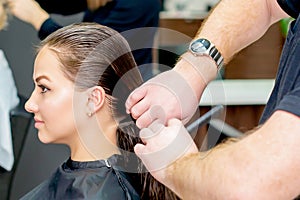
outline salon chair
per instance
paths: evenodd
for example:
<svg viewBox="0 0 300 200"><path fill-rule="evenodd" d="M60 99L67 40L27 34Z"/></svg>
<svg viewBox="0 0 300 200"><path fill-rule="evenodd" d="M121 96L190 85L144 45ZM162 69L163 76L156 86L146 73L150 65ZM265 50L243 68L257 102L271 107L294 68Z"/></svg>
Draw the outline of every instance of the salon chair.
<svg viewBox="0 0 300 200"><path fill-rule="evenodd" d="M20 102L19 103L15 108L10 111L10 116L12 135L13 146L14 156L14 163L13 167L11 171L7 171L4 169L0 167L0 200L9 200L10 198L11 191L14 178L19 161L21 157L24 144L28 134L31 122L33 118L33 115L27 112L24 107L25 103L27 99L23 96L19 95Z"/></svg>

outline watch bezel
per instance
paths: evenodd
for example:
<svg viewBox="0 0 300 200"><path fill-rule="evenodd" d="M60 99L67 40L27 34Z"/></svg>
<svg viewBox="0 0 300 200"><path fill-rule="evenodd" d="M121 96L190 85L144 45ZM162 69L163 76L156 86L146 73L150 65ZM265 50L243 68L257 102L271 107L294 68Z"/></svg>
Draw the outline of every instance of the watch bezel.
<svg viewBox="0 0 300 200"><path fill-rule="evenodd" d="M220 69L223 65L223 57L221 54L212 42L204 38L199 38L197 39L192 41L189 45L189 51L195 56L201 56L205 55L211 57L216 63L218 69ZM194 48L195 44L199 44L199 43L203 45L197 49L198 48ZM206 43L209 45L204 45L204 43Z"/></svg>
<svg viewBox="0 0 300 200"><path fill-rule="evenodd" d="M200 39L196 40L190 43L190 50L195 53L196 53L196 54L209 52L209 48L210 49L212 45L211 45L210 41L203 39ZM198 43L199 44L201 44L200 48L199 46ZM197 45L199 47L193 47Z"/></svg>

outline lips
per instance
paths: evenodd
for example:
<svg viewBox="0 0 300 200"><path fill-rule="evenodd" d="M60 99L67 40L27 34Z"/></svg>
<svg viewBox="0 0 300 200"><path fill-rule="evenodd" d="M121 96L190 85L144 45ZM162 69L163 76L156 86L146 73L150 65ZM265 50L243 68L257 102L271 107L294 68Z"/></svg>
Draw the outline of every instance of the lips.
<svg viewBox="0 0 300 200"><path fill-rule="evenodd" d="M37 129L43 125L44 123L45 122L41 120L35 117L34 116L35 124L35 128L37 128Z"/></svg>
<svg viewBox="0 0 300 200"><path fill-rule="evenodd" d="M36 117L34 117L35 122L44 122Z"/></svg>

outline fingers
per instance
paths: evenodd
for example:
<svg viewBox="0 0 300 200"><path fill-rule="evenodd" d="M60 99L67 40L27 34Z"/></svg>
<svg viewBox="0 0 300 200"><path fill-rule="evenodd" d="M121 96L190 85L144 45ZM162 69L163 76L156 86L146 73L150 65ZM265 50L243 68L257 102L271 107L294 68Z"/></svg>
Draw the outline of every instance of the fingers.
<svg viewBox="0 0 300 200"><path fill-rule="evenodd" d="M174 71L172 70L160 74L151 79L145 83L140 87L133 92L128 98L125 104L127 114L131 113L132 117L136 119L136 123L139 128L143 128L149 126L155 119L161 117L153 114L151 108L156 105L158 105L162 107L166 114L164 114L168 119L175 118L180 119L183 123L187 123L193 115L197 110L198 106L198 100L197 96L194 91L187 82L181 75Z"/></svg>
<svg viewBox="0 0 300 200"><path fill-rule="evenodd" d="M167 126L182 126L182 122L179 120L175 118L171 118L173 119L168 120Z"/></svg>
<svg viewBox="0 0 300 200"><path fill-rule="evenodd" d="M165 128L164 123L159 119L156 120L148 127L152 132L159 133Z"/></svg>
<svg viewBox="0 0 300 200"><path fill-rule="evenodd" d="M146 143L147 145L147 140L155 135L155 133L151 131L151 130L147 128L143 128L140 132L140 137L145 145Z"/></svg>
<svg viewBox="0 0 300 200"><path fill-rule="evenodd" d="M142 155L145 151L145 145L139 143L134 146L134 151L136 155L138 155L139 158L141 154Z"/></svg>
<svg viewBox="0 0 300 200"><path fill-rule="evenodd" d="M134 105L135 105L144 98L147 92L147 89L145 87L142 87L138 88L131 93L125 103L126 111L128 114L131 113L131 110Z"/></svg>
<svg viewBox="0 0 300 200"><path fill-rule="evenodd" d="M161 106L155 105L141 115L136 121L136 125L141 129L142 128L148 127L151 124L156 120L161 120L159 121L163 124L165 124L167 117L165 112Z"/></svg>
<svg viewBox="0 0 300 200"><path fill-rule="evenodd" d="M182 123L177 119L173 119L168 121L168 126L166 127L161 123L158 120L153 123L147 128L141 129L140 136L145 144L139 144L135 146L134 150L138 157L142 160L146 167L150 172L157 171L165 168L181 157L189 153L194 153L199 152L191 137L184 127Z"/></svg>
<svg viewBox="0 0 300 200"><path fill-rule="evenodd" d="M144 143L145 144L147 144L147 140L151 139L152 138L156 135L160 133L164 128L165 126L159 121L161 120L157 120L155 121L147 128L143 128L140 132L140 137Z"/></svg>
<svg viewBox="0 0 300 200"><path fill-rule="evenodd" d="M142 140L144 144L141 144L139 143L134 146L134 151L140 158L144 158L143 155L147 153L147 147L145 146L150 139L154 137L162 130L163 130L164 126L164 125L159 122L159 119L149 126L149 128L145 128L141 129L140 133L139 135Z"/></svg>
<svg viewBox="0 0 300 200"><path fill-rule="evenodd" d="M144 113L148 110L150 106L149 105L149 101L145 99L140 100L137 104L135 104L132 108L130 112L132 117L135 119L137 119Z"/></svg>

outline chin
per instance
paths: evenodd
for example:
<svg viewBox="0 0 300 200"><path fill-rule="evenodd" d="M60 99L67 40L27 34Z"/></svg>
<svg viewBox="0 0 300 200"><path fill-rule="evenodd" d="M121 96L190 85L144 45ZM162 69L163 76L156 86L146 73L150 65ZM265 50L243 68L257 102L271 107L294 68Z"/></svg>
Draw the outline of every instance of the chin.
<svg viewBox="0 0 300 200"><path fill-rule="evenodd" d="M45 144L48 144L53 143L55 142L48 137L45 137L45 134L44 134L39 131L38 133L38 137L40 141L41 142Z"/></svg>

